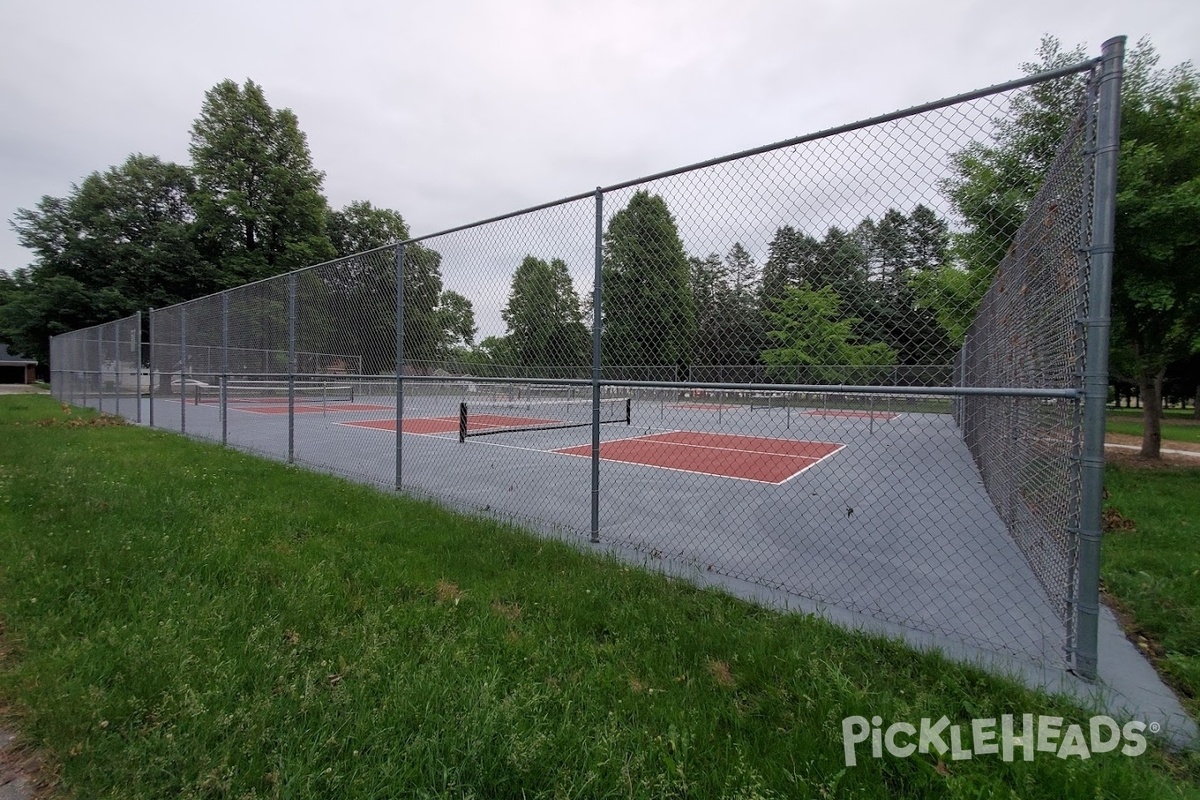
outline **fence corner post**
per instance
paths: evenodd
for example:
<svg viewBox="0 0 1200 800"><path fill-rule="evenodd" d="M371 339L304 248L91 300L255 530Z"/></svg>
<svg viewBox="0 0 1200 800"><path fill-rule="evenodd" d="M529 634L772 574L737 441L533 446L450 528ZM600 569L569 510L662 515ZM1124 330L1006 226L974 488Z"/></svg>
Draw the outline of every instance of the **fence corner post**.
<svg viewBox="0 0 1200 800"><path fill-rule="evenodd" d="M1097 676L1100 550L1104 477L1104 445L1107 401L1111 287L1115 218L1117 157L1119 148L1120 109L1125 37L1117 37L1104 42L1097 85L1096 137L1087 317L1085 321L1086 355L1083 383L1083 451L1081 461L1081 484L1077 598L1078 623L1073 662L1076 670L1084 678L1094 680Z"/></svg>

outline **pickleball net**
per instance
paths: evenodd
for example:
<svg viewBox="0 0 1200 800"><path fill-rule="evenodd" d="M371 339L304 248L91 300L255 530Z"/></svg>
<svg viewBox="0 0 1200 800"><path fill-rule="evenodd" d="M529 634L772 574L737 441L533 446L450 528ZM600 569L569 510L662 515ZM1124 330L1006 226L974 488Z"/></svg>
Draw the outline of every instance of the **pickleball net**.
<svg viewBox="0 0 1200 800"><path fill-rule="evenodd" d="M459 404L459 442L471 437L512 432L550 430L592 426L594 419L592 399L567 399L515 398L511 399L483 399ZM631 397L606 397L599 400L599 423L631 423Z"/></svg>
<svg viewBox="0 0 1200 800"><path fill-rule="evenodd" d="M328 403L353 403L355 396L355 386L349 383L315 382L296 382L293 386L285 381L247 381L227 381L223 388L221 384L199 384L189 388L195 405L223 403L230 405L287 405L290 396L294 397L294 402L299 405L324 405Z"/></svg>

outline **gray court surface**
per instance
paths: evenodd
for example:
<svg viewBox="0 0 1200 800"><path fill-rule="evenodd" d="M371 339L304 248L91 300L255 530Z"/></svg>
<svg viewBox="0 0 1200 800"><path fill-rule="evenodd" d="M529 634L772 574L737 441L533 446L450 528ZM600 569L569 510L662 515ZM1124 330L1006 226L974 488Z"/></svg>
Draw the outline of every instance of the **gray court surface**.
<svg viewBox="0 0 1200 800"><path fill-rule="evenodd" d="M1063 670L1064 625L996 513L951 415L910 408L902 400L882 401L875 418L824 415L820 407L757 409L696 399L633 399L630 422L602 425L604 442L682 431L840 444L846 446L779 484L702 474L705 453L699 452L692 471L610 461L601 462L600 535L603 548L667 572L722 587L759 602L816 613L847 626L890 635L1010 674L1030 685L1071 693L1098 707L1159 722L1183 742L1195 737L1195 726L1149 666L1124 639L1110 614L1102 615L1100 685L1083 684ZM447 419L445 434L403 434L402 482L404 489L454 507L521 523L536 530L585 542L590 530L590 459L553 451L590 443L590 428L505 433L459 440L454 425L463 394L435 394L426 389L405 395L404 420ZM294 461L391 490L395 480L395 397L359 393L354 403L307 404L294 418ZM232 407L224 424L228 445L283 461L288 453L288 414L263 412ZM155 399L154 426L220 442L223 422L217 405L188 403L184 409L174 396ZM126 396L120 414L133 419L138 406ZM142 423L150 421L149 400L141 399ZM751 472L758 455L744 454ZM115 413L113 397L103 407ZM356 427L364 421L384 428Z"/></svg>
<svg viewBox="0 0 1200 800"><path fill-rule="evenodd" d="M630 546L654 557L668 558L995 651L1051 664L1062 660L1063 625L996 514L950 415L894 410L894 418L876 418L823 416L818 409L759 409L668 399L633 401L631 423L602 426L604 440L689 431L844 444L844 448L780 485L637 464L603 461L601 469L600 537L605 542ZM455 433L403 436L403 486L454 505L586 536L590 526L590 459L552 452L590 442L590 428L494 434L459 442ZM394 399L359 395L355 403L376 406L373 410L346 411L343 402L295 415L295 461L389 487L394 481L395 441L392 430L361 428L345 423L395 419ZM227 417L229 444L280 459L287 455L287 415L234 407ZM457 418L459 397L406 396L404 419ZM217 406L189 403L183 413L187 434L219 441L222 430ZM156 401L155 425L176 430L181 424L178 398ZM745 454L751 474L759 455ZM704 453L699 451L695 468L702 471Z"/></svg>

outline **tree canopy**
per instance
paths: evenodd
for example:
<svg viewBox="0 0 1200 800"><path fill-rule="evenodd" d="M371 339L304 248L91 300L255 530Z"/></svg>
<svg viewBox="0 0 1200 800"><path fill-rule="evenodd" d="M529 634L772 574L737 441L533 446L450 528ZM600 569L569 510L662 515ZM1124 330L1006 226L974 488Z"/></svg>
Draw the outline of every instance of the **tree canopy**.
<svg viewBox="0 0 1200 800"><path fill-rule="evenodd" d="M1195 333L1200 310L1200 81L1190 62L1162 71L1152 45L1145 39L1129 52L1123 89L1112 304L1114 374L1138 384L1145 405L1143 455L1158 458L1162 383L1170 366L1200 350L1200 338ZM955 176L947 183L948 194L966 225L953 239L953 264L924 275L917 288L922 301L956 340L962 336L1039 187L1066 129L1080 113L1079 78L1041 83L1016 96L1009 114L999 122L991 142L972 145L954 157ZM1021 65L1028 75L1084 60L1083 48L1068 50L1054 37L1044 37L1034 62Z"/></svg>
<svg viewBox="0 0 1200 800"><path fill-rule="evenodd" d="M34 252L33 267L12 276L9 300L0 311L0 334L38 358L48 357L48 337L217 289L221 281L216 265L200 256L194 238L196 187L188 168L136 153L119 166L89 175L64 198L44 196L34 209L18 209L12 224L22 245Z"/></svg>
<svg viewBox="0 0 1200 800"><path fill-rule="evenodd" d="M507 304L501 312L507 327L507 354L532 375L555 377L581 377L590 363L590 338L584 322L579 299L565 263L562 259L543 260L528 254L515 271Z"/></svg>
<svg viewBox="0 0 1200 800"><path fill-rule="evenodd" d="M695 329L695 311L689 281L689 265L675 221L662 197L641 190L635 193L625 207L613 215L604 234L602 273L603 354L605 364L620 370L640 369L645 375L664 374L660 368L680 368L689 365Z"/></svg>
<svg viewBox="0 0 1200 800"><path fill-rule="evenodd" d="M197 184L197 222L205 253L240 284L330 259L335 252L325 233L327 204L322 192L323 173L314 167L305 136L300 129L296 115L289 109L271 109L260 86L248 79L242 87L226 79L207 92L199 116L192 127L190 153Z"/></svg>

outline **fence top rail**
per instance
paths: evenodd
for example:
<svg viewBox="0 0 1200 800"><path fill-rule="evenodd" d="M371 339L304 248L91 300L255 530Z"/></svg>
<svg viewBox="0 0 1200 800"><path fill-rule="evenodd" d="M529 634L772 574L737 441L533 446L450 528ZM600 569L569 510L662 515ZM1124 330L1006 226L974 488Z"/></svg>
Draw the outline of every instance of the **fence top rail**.
<svg viewBox="0 0 1200 800"><path fill-rule="evenodd" d="M880 386L841 384L804 384L621 380L600 378L599 386L659 389L703 390L727 390L762 393L797 392L827 394L932 395L952 397L965 396L990 396L1077 400L1082 394L1075 389L1013 387L919 386ZM593 383L592 379L557 378L403 375L404 383L455 383L549 385L591 387ZM255 373L260 378L317 378L321 379L395 381L397 376L390 374L368 375L334 375L323 373Z"/></svg>
<svg viewBox="0 0 1200 800"><path fill-rule="evenodd" d="M255 281L152 311L163 311L239 289L326 266L351 258L360 257L499 222L642 184L792 146L818 140L933 111L988 96L1023 88L1093 70L1099 65L1101 59L1096 57L1070 65L906 108L760 146L627 180L513 211L411 238Z"/></svg>
<svg viewBox="0 0 1200 800"><path fill-rule="evenodd" d="M133 314L106 322L100 323L51 336L51 338L59 338L68 339L76 335L83 334L95 330L123 323L136 323L141 312L136 312Z"/></svg>

